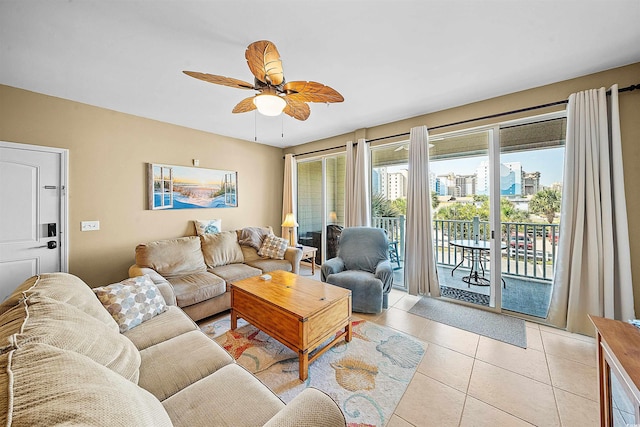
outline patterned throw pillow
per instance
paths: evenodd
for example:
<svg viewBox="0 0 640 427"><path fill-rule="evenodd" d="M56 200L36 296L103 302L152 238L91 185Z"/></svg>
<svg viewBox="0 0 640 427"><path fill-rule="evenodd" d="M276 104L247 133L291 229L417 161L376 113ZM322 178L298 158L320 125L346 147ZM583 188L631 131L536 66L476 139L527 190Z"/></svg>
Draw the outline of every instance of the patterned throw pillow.
<svg viewBox="0 0 640 427"><path fill-rule="evenodd" d="M263 257L268 257L274 259L284 259L284 255L288 246L288 242L286 239L278 237L272 234L271 234L264 237L263 243L257 254Z"/></svg>
<svg viewBox="0 0 640 427"><path fill-rule="evenodd" d="M215 219L211 220L193 220L197 236L200 236L204 234L215 234L221 232L221 219Z"/></svg>
<svg viewBox="0 0 640 427"><path fill-rule="evenodd" d="M117 323L118 323L120 332L122 333L139 325L143 322L150 319L166 310L166 304L164 299L158 288L149 277L148 275L141 276L127 279L121 282L93 289L98 298Z"/></svg>

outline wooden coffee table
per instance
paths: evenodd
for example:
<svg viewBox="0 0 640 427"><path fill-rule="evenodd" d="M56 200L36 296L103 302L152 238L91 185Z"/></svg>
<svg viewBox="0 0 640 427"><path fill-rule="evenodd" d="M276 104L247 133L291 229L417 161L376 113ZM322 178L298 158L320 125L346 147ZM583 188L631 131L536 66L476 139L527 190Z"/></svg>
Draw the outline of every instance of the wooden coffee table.
<svg viewBox="0 0 640 427"><path fill-rule="evenodd" d="M309 364L343 338L348 342L352 339L351 321L351 291L284 271L274 271L269 273L272 279L264 281L258 276L231 283L231 330L237 329L237 319L242 318L299 354L299 376L302 381L307 380ZM310 357L310 353L332 337L334 338Z"/></svg>

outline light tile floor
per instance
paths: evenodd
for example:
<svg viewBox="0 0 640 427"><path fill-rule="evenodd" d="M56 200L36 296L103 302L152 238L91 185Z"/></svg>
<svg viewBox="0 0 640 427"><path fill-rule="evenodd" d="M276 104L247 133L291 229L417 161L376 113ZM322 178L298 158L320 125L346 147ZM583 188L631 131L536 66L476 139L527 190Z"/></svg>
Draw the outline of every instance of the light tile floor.
<svg viewBox="0 0 640 427"><path fill-rule="evenodd" d="M595 339L528 322L526 323L528 348L524 349L410 314L408 311L419 298L394 289L390 295L389 308L379 315L353 314L358 317L400 330L426 342L428 346L423 360L387 426L393 427L408 426L582 426L599 426L599 412Z"/></svg>
<svg viewBox="0 0 640 427"><path fill-rule="evenodd" d="M358 317L405 332L427 343L426 353L387 427L423 426L579 426L599 426L599 411L597 381L596 346L594 339L530 322L526 323L528 348L524 349L420 317L407 312L420 298L393 289L389 298L389 308L378 315L353 314ZM302 266L301 275L310 276L311 270ZM315 277L319 280L318 268Z"/></svg>

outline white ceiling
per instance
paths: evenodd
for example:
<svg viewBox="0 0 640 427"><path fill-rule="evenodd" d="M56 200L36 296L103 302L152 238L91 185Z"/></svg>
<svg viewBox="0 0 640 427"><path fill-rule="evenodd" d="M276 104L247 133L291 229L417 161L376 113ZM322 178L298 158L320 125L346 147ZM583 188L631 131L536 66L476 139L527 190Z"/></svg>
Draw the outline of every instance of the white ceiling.
<svg viewBox="0 0 640 427"><path fill-rule="evenodd" d="M640 0L409 0L221 1L156 1L0 0L0 83L157 120L251 141L286 147L481 100L640 61ZM251 113L231 114L233 107L252 92L202 82L180 73L184 70L207 72L254 82L243 55L247 45L262 38L274 42L280 52L287 80L313 80L331 86L345 97L343 104L311 104L311 117L303 123L287 116L270 118Z"/></svg>

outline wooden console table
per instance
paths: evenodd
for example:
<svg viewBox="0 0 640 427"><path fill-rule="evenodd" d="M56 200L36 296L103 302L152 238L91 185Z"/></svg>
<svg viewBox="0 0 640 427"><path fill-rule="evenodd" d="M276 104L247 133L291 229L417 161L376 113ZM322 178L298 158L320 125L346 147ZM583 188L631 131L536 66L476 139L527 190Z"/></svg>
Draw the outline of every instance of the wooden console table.
<svg viewBox="0 0 640 427"><path fill-rule="evenodd" d="M596 328L597 337L598 366L600 401L600 417L602 426L629 425L640 425L640 330L629 323L590 315L590 319ZM622 400L614 403L614 398Z"/></svg>

